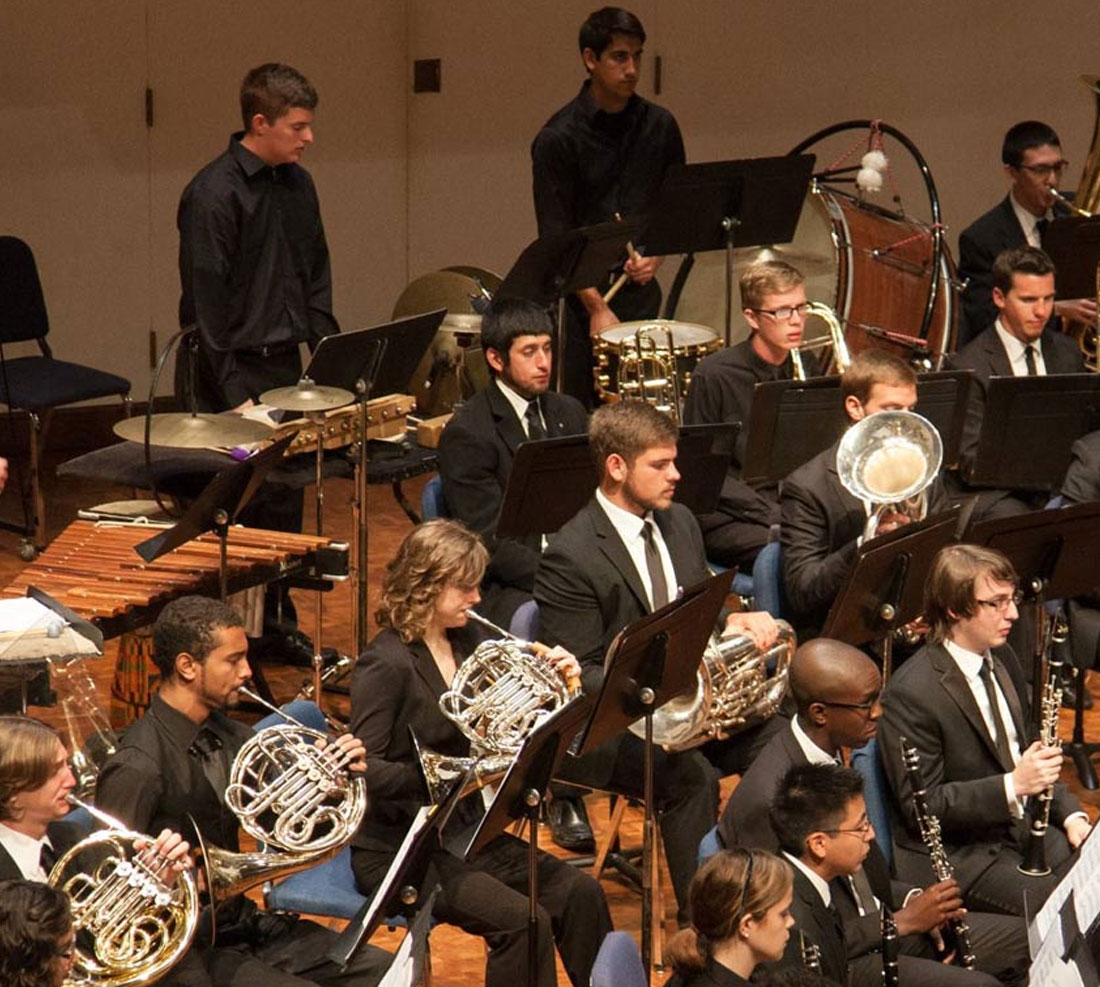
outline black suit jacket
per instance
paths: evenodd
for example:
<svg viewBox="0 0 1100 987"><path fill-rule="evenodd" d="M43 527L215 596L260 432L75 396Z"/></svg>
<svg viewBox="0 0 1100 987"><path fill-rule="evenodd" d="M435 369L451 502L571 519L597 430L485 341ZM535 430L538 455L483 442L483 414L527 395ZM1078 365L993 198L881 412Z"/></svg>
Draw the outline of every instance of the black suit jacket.
<svg viewBox="0 0 1100 987"><path fill-rule="evenodd" d="M883 696L884 714L878 725L878 746L901 825L894 826L895 864L899 877L923 884L931 878L928 857L915 820L910 786L900 756L900 737L904 737L919 751L929 811L940 819L944 844L964 895L1004 846L1018 847L1023 825L1009 811L1002 776L1013 769L1013 764L1002 762L965 678L943 645L928 644L897 669ZM1029 743L1033 733L1024 677L1015 653L1007 646L996 650L995 674L1010 706L1021 745ZM1068 815L1080 809L1076 800L1060 782L1055 788L1050 821L1059 827Z"/></svg>
<svg viewBox="0 0 1100 987"><path fill-rule="evenodd" d="M848 965L843 926L839 918L826 907L819 893L802 871L792 865L794 876L791 910L795 922L783 957L779 964L781 968L802 967L800 931L809 944L816 945L820 951L821 974L840 984L848 984Z"/></svg>
<svg viewBox="0 0 1100 987"><path fill-rule="evenodd" d="M58 857L65 853L83 837L87 834L76 825L63 820L59 820L48 824L47 833L53 848ZM22 880L24 876L6 849L0 844L0 881L9 880Z"/></svg>
<svg viewBox="0 0 1100 987"><path fill-rule="evenodd" d="M965 229L959 237L959 276L967 285L962 294L963 318L960 324L958 344L962 346L981 333L984 328L992 323L997 313L992 300L993 277L992 270L995 259L1003 250L1027 245L1026 235L1017 218L1009 196L1007 194L1003 200Z"/></svg>
<svg viewBox="0 0 1100 987"><path fill-rule="evenodd" d="M515 607L533 592L534 579L540 556L541 536L513 539L497 539L496 530L501 504L517 447L527 439L517 415L495 382L463 403L441 435L439 450L443 494L449 514L480 534L490 551L490 560L483 582L483 612L492 619L507 621ZM585 433L588 414L577 399L550 391L539 399L549 438Z"/></svg>
<svg viewBox="0 0 1100 987"><path fill-rule="evenodd" d="M1100 500L1100 431L1095 431L1083 436L1074 443L1071 452L1071 463L1067 471L1061 490L1063 497L1072 505Z"/></svg>

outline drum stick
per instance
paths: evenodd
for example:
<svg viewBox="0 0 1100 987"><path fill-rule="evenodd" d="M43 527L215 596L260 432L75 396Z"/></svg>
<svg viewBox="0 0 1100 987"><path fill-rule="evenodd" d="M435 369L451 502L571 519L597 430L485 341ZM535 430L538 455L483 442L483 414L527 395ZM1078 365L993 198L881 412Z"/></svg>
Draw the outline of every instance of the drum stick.
<svg viewBox="0 0 1100 987"><path fill-rule="evenodd" d="M629 279L629 275L625 272L620 275L609 289L603 296L603 301L608 304L626 283ZM626 248L631 259L636 261L642 257L642 254L635 249L632 242L627 241Z"/></svg>

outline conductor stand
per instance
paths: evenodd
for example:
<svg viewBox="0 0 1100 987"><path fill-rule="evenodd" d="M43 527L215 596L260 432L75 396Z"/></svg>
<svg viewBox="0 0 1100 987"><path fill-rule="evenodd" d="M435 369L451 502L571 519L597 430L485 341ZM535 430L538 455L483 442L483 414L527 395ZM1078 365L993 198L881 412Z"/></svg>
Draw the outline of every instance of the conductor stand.
<svg viewBox="0 0 1100 987"><path fill-rule="evenodd" d="M732 340L734 248L789 243L793 238L816 160L812 154L798 155L674 166L666 173L650 223L645 230L645 241L650 255L689 254L701 251L725 250L725 296L724 344L730 347Z"/></svg>

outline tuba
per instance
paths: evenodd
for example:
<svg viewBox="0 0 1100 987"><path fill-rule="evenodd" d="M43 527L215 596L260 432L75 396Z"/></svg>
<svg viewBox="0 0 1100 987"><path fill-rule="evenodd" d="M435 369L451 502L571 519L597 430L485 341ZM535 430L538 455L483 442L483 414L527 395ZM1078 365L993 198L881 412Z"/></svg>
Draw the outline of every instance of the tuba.
<svg viewBox="0 0 1100 987"><path fill-rule="evenodd" d="M939 472L943 456L942 442L938 432L928 420L913 412L894 409L869 415L848 429L837 448L836 465L839 481L849 492L869 506L869 514L863 536L865 540L875 537L883 515L889 511L906 514L913 520L921 520L926 516L928 504L927 491Z"/></svg>
<svg viewBox="0 0 1100 987"><path fill-rule="evenodd" d="M155 982L168 972L182 957L195 937L200 909L198 890L194 876L186 870L170 885L160 877L163 862L148 850L134 851L135 840L153 844L152 838L132 831L112 817L69 794L69 801L108 827L81 840L58 859L49 876L49 884L70 897L76 941L72 968L65 985L94 985L98 987L124 987Z"/></svg>
<svg viewBox="0 0 1100 987"><path fill-rule="evenodd" d="M789 666L797 644L793 629L785 621L779 620L779 638L771 648L759 651L749 636L737 635L724 639L712 638L705 651L697 675L696 689L672 698L653 713L653 741L669 751L680 751L697 747L712 739L722 739L775 714L786 694ZM644 723L639 720L629 727L631 732L644 739Z"/></svg>
<svg viewBox="0 0 1100 987"><path fill-rule="evenodd" d="M619 361L616 371L616 390L621 400L633 399L648 402L679 423L681 414L681 398L676 361L676 348L671 329L655 324L640 328L633 336L623 339ZM660 343L656 337L663 334L664 338Z"/></svg>
<svg viewBox="0 0 1100 987"><path fill-rule="evenodd" d="M806 302L806 315L819 317L826 324L828 333L808 340L804 338L801 346L791 350L793 373L793 380L806 380L806 375L801 355L803 351L832 348L832 358L836 373L843 373L851 363L851 356L846 341L843 328L835 311L827 304L816 302Z"/></svg>

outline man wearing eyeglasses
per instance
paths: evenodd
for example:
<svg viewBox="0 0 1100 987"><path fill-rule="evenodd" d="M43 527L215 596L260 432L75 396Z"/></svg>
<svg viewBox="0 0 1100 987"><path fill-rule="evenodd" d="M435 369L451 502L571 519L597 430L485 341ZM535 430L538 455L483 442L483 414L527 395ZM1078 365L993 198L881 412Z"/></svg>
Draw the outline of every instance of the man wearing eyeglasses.
<svg viewBox="0 0 1100 987"><path fill-rule="evenodd" d="M882 682L877 665L861 651L840 641L818 638L799 647L790 667L790 691L798 711L787 727L771 738L733 791L718 825L723 845L778 850L779 840L768 813L778 782L794 767L809 765L839 765L846 749L863 748L873 737L883 710L880 701ZM935 882L921 891L913 885L891 880L887 861L878 843L890 833L875 834L869 825L858 833L867 850L861 866L868 880L857 888L841 878L835 902L843 920L848 956L855 969L865 967L871 984L881 969L876 956L864 961L879 944L878 904L860 901L868 886L877 902L887 902L895 911L903 954L931 958L931 945L943 939L938 930L962 904L956 881ZM979 969L1008 981L1026 969L1028 957L1026 929L1023 921L1013 916L970 914L971 938ZM929 966L922 983L941 983Z"/></svg>
<svg viewBox="0 0 1100 987"><path fill-rule="evenodd" d="M1024 915L1024 891L1033 914L1069 867L1071 849L1079 846L1089 831L1088 817L1058 779L1062 762L1062 749L1032 742L1032 719L1024 677L1018 659L1006 641L1017 615L1017 576L1009 560L998 552L961 543L944 548L937 557L925 589L924 617L931 627L928 644L903 664L891 680L883 698L884 715L877 728L880 755L904 825L895 829L896 871L900 878L920 882L930 874L929 858L916 825L910 788L900 753L901 736L919 750L929 811L940 820L944 844L969 908ZM1043 877L1023 877L1019 872L1029 801L1052 785L1053 793L1045 853L1053 873Z"/></svg>
<svg viewBox="0 0 1100 987"><path fill-rule="evenodd" d="M770 529L780 521L777 487L753 488L740 479L754 387L764 381L792 379L794 375L791 351L802 343L807 299L801 272L783 261L763 261L747 267L740 279L743 314L752 334L742 342L704 358L693 371L683 410L684 424L741 423L741 427L716 511L698 517L709 561L750 571L756 555L768 541ZM808 352L802 357L807 376L818 375L817 357Z"/></svg>
<svg viewBox="0 0 1100 987"><path fill-rule="evenodd" d="M1055 199L1051 190L1057 188L1068 163L1063 157L1058 135L1051 127L1038 121L1025 121L1010 127L1002 144L1002 161L1011 186L1004 200L964 230L959 239L959 276L966 286L962 296L964 317L959 328L958 346L962 346L992 324L997 314L993 300L993 262L1006 249L1028 245L1038 248L1042 246L1042 236L1050 220L1070 214L1070 209ZM1057 301L1053 314L1082 322L1095 323L1097 314L1095 298Z"/></svg>

